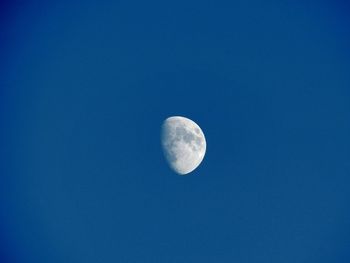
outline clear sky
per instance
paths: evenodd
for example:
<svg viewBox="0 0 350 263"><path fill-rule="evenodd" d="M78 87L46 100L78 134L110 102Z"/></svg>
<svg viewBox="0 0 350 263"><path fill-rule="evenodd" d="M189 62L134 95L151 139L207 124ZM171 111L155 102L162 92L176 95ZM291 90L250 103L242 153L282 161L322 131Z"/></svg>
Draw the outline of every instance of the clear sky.
<svg viewBox="0 0 350 263"><path fill-rule="evenodd" d="M188 262L241 263L350 262L350 73L350 7L343 1L97 1L61 0L3 4L1 14L0 49L0 261L8 263L110 262L121 263L167 263ZM163 119L173 115L186 116L200 125L207 139L207 153L201 165L189 176L179 176L169 168L163 156L160 141L160 130Z"/></svg>

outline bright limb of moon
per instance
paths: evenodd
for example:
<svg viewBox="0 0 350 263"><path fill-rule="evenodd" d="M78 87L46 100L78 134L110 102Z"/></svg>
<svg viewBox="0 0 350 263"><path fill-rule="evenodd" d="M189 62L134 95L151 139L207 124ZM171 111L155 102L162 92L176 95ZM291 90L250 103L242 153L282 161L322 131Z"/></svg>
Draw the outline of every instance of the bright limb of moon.
<svg viewBox="0 0 350 263"><path fill-rule="evenodd" d="M162 126L161 142L165 156L171 168L177 173L183 175L190 173L199 166L203 159L206 151L206 142L205 137L200 127L193 121L187 118L179 116L174 116L166 119Z"/></svg>

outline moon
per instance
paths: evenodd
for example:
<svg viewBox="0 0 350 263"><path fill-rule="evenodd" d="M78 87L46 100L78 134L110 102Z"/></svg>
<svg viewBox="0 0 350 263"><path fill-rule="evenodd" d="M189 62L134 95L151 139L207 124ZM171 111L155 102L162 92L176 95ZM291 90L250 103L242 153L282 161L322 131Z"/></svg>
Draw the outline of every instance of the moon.
<svg viewBox="0 0 350 263"><path fill-rule="evenodd" d="M163 123L161 134L161 142L164 154L169 165L177 174L184 175L190 173L198 167L204 158L206 150L206 142L204 134L199 126L193 121L187 118L179 116L168 117Z"/></svg>

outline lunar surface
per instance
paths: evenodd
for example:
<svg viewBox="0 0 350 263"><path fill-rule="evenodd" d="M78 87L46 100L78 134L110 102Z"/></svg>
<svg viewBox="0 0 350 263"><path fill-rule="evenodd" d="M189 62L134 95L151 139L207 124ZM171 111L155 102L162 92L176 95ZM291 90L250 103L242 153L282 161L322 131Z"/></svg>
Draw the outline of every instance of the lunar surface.
<svg viewBox="0 0 350 263"><path fill-rule="evenodd" d="M165 156L171 168L177 173L183 175L190 173L199 166L203 159L206 151L206 141L203 133L200 127L194 122L188 118L177 116L166 118L162 126L161 142Z"/></svg>

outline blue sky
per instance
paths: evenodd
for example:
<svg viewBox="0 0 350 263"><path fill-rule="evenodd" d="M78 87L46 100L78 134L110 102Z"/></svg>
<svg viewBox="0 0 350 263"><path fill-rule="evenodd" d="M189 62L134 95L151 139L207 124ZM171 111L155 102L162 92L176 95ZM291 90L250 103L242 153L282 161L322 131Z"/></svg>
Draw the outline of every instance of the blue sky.
<svg viewBox="0 0 350 263"><path fill-rule="evenodd" d="M349 191L350 157L350 66L348 5L339 1L224 1L214 2L192 1L119 1L114 3L97 1L65 1L3 5L1 32L0 117L1 124L0 229L1 256L4 262L163 262L237 262L241 263L350 262L350 229ZM207 153L201 165L192 173L185 177L177 175L170 170L162 154L160 142L160 130L163 119L173 115L186 116L200 125L207 139Z"/></svg>

